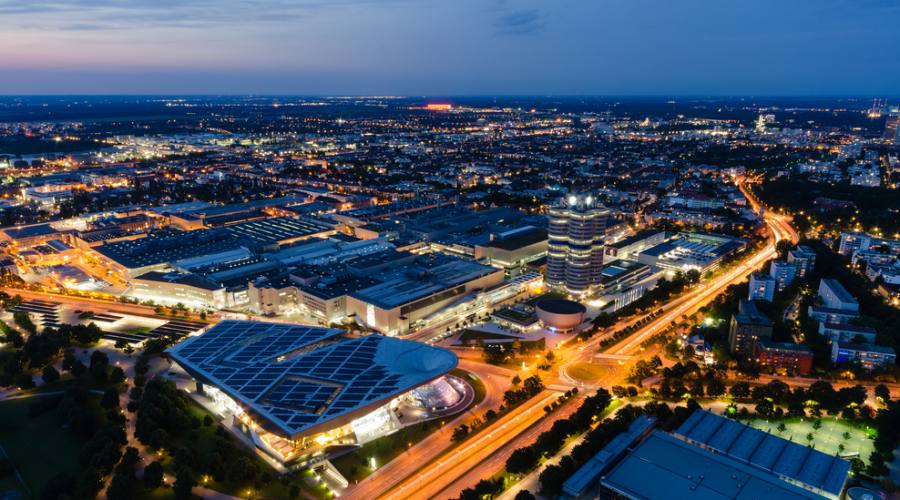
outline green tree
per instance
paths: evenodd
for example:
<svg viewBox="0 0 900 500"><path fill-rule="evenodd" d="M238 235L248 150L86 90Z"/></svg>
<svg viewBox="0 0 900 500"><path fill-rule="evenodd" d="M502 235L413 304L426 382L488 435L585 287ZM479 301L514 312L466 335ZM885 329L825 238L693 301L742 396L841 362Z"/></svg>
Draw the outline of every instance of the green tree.
<svg viewBox="0 0 900 500"><path fill-rule="evenodd" d="M465 424L461 424L461 425L455 428L452 433L451 438L452 442L458 442L464 440L468 435L470 431L469 427Z"/></svg>
<svg viewBox="0 0 900 500"><path fill-rule="evenodd" d="M716 377L712 377L707 383L706 394L710 397L716 398L721 396L726 392L726 388L722 380Z"/></svg>
<svg viewBox="0 0 900 500"><path fill-rule="evenodd" d="M133 498L134 476L130 475L118 473L114 475L109 484L106 491L106 496L108 500L127 500Z"/></svg>
<svg viewBox="0 0 900 500"><path fill-rule="evenodd" d="M29 313L22 311L16 311L13 315L13 320L19 327L27 332L32 335L36 334L37 330L36 326L31 319Z"/></svg>
<svg viewBox="0 0 900 500"><path fill-rule="evenodd" d="M124 382L126 378L125 374L121 367L117 366L113 366L109 373L109 379L110 383L118 385Z"/></svg>
<svg viewBox="0 0 900 500"><path fill-rule="evenodd" d="M94 350L90 358L90 363L89 370L93 379L97 382L100 383L106 382L108 375L109 359L107 355L101 351Z"/></svg>
<svg viewBox="0 0 900 500"><path fill-rule="evenodd" d="M173 487L173 492L176 499L181 500L187 500L192 498L192 489L197 483L192 471L185 467L180 467L176 473L176 478Z"/></svg>
<svg viewBox="0 0 900 500"><path fill-rule="evenodd" d="M59 372L51 365L48 365L43 368L42 373L42 379L45 383L50 384L55 382L59 380L60 376Z"/></svg>
<svg viewBox="0 0 900 500"><path fill-rule="evenodd" d="M143 475L143 480L144 486L148 489L154 489L162 486L164 470L162 464L158 461L153 461L144 468Z"/></svg>
<svg viewBox="0 0 900 500"><path fill-rule="evenodd" d="M565 471L558 465L550 465L543 470L539 476L539 480L541 485L541 492L543 496L554 497L561 491L564 480L565 482L566 476Z"/></svg>
<svg viewBox="0 0 900 500"><path fill-rule="evenodd" d="M105 390L101 399L100 403L103 408L107 409L111 409L119 407L119 394L116 388L110 387Z"/></svg>
<svg viewBox="0 0 900 500"><path fill-rule="evenodd" d="M15 381L15 385L20 389L30 389L35 387L35 383L31 374L26 372L22 372L16 375Z"/></svg>
<svg viewBox="0 0 900 500"><path fill-rule="evenodd" d="M879 384L875 387L874 392L875 396L880 399L883 403L887 403L891 400L890 391L888 387L884 384Z"/></svg>
<svg viewBox="0 0 900 500"><path fill-rule="evenodd" d="M525 447L516 449L508 458L506 464L506 470L511 473L516 474L524 474L533 468L536 464L539 457L538 455L531 445Z"/></svg>
<svg viewBox="0 0 900 500"><path fill-rule="evenodd" d="M750 396L751 392L749 383L741 381L734 384L732 386L729 390L731 396L736 399L746 399Z"/></svg>
<svg viewBox="0 0 900 500"><path fill-rule="evenodd" d="M536 500L536 498L530 491L526 490L523 489L518 492L515 497L514 500Z"/></svg>

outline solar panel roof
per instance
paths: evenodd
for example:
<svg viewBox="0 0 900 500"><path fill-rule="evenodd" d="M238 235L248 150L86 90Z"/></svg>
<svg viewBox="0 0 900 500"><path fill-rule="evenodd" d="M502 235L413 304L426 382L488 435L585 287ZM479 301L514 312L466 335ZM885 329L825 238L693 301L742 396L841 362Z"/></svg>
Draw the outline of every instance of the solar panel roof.
<svg viewBox="0 0 900 500"><path fill-rule="evenodd" d="M453 369L457 362L456 356L447 350L410 341L375 335L357 338L344 337L342 330L293 324L227 320L198 336L187 339L169 350L173 359L198 380L215 386L228 394L270 432L292 438L341 425L362 410L376 407Z"/></svg>

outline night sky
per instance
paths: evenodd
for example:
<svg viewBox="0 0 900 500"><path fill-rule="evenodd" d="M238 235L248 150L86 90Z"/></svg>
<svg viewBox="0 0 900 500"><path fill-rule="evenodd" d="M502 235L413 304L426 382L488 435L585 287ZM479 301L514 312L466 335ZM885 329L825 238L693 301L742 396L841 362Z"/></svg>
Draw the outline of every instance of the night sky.
<svg viewBox="0 0 900 500"><path fill-rule="evenodd" d="M378 0L0 0L0 94L130 93L386 95L547 94L664 95L900 95L900 0Z"/></svg>

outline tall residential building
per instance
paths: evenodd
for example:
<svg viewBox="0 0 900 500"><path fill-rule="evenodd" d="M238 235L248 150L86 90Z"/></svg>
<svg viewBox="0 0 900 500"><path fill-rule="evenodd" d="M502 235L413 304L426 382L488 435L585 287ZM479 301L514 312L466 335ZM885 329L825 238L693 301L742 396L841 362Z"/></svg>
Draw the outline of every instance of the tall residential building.
<svg viewBox="0 0 900 500"><path fill-rule="evenodd" d="M749 280L749 285L748 300L762 300L770 302L773 302L776 286L776 280L770 276L762 273L751 273Z"/></svg>
<svg viewBox="0 0 900 500"><path fill-rule="evenodd" d="M549 288L580 296L590 294L602 281L604 235L609 223L609 211L589 195L571 195L551 208L549 213L548 250L546 277Z"/></svg>
<svg viewBox="0 0 900 500"><path fill-rule="evenodd" d="M756 305L751 301L741 300L738 313L732 316L729 331L729 345L732 353L746 355L752 355L757 341L764 339L772 339L773 322L757 309Z"/></svg>
<svg viewBox="0 0 900 500"><path fill-rule="evenodd" d="M816 254L814 250L808 246L801 245L789 251L787 258L788 263L796 265L798 270L798 277L804 277L814 269Z"/></svg>
<svg viewBox="0 0 900 500"><path fill-rule="evenodd" d="M798 271L798 265L779 260L773 260L770 265L770 276L775 279L777 286L777 290L781 291L791 284L797 275Z"/></svg>

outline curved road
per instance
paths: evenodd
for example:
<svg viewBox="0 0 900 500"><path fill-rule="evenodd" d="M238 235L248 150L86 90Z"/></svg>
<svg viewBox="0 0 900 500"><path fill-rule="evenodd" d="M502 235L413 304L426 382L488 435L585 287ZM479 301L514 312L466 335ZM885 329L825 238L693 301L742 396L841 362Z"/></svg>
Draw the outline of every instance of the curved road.
<svg viewBox="0 0 900 500"><path fill-rule="evenodd" d="M481 402L445 424L442 429L433 433L406 451L375 471L358 484L352 485L344 491L343 496L350 498L359 498L374 499L386 493L421 468L438 457L452 444L450 438L453 429L462 424L467 424L475 418L483 418L483 414L490 409L497 409L502 402L503 394L510 385L510 380L515 372L504 368L464 359L460 359L458 367L478 376L485 386L485 397Z"/></svg>

